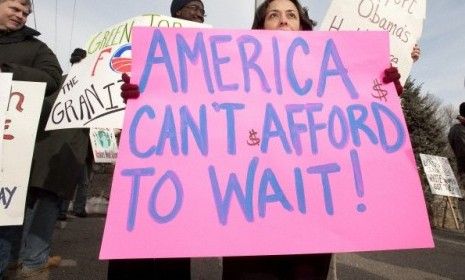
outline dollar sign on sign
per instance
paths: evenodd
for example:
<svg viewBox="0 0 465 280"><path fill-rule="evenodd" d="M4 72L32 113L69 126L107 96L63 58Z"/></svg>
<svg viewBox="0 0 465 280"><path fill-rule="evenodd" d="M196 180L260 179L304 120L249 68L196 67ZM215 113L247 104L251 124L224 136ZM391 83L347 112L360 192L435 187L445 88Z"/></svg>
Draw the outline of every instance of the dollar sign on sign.
<svg viewBox="0 0 465 280"><path fill-rule="evenodd" d="M387 90L385 90L381 87L381 83L376 79L374 81L373 91L374 89L376 92L377 93L372 93L372 96L377 99L387 101L387 99L386 97L388 94Z"/></svg>

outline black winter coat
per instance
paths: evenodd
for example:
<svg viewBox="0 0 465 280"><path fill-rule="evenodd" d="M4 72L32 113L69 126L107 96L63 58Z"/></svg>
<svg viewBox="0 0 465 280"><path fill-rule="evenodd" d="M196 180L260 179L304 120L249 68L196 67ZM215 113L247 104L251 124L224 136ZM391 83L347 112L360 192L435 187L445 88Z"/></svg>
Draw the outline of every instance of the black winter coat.
<svg viewBox="0 0 465 280"><path fill-rule="evenodd" d="M29 186L45 189L54 193L60 197L69 200L73 198L75 188L79 178L80 171L85 163L88 156L89 136L89 129L69 129L45 131L45 127L54 103L60 91L59 90L52 95L45 98L38 129L31 170L31 174L29 182Z"/></svg>
<svg viewBox="0 0 465 280"><path fill-rule="evenodd" d="M14 80L41 82L46 82L46 97L43 104L36 140L29 182L29 186L40 188L50 191L63 198L72 199L80 170L85 162L88 144L88 136L83 129L58 130L54 131L44 131L46 122L56 98L59 93L62 81L62 72L55 54L42 42L34 37L41 33L25 26L22 30L5 33L0 33L0 67L3 72L12 72Z"/></svg>
<svg viewBox="0 0 465 280"><path fill-rule="evenodd" d="M451 127L448 135L448 139L451 146L455 155L457 162L458 173L461 174L465 174L465 124L461 123L459 123Z"/></svg>

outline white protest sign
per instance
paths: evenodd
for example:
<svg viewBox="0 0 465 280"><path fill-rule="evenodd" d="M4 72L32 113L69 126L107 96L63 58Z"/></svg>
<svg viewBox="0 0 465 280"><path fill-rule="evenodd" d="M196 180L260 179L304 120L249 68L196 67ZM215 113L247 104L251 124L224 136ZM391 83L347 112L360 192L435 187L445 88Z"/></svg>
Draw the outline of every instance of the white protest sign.
<svg viewBox="0 0 465 280"><path fill-rule="evenodd" d="M130 19L112 26L96 34L89 39L86 45L87 57L72 67L56 100L46 126L46 130L70 128L93 127L122 128L125 105L120 95L121 77L122 73L131 73L131 42L132 27L137 26L168 27L207 27L206 25L155 14L147 14Z"/></svg>
<svg viewBox="0 0 465 280"><path fill-rule="evenodd" d="M357 31L361 30L380 31L387 31L390 35L390 40L391 64L399 69L401 76L401 83L404 84L410 72L413 62L411 55L414 46L418 41L421 36L424 21L426 14L426 0L333 0L323 21L320 27L320 31Z"/></svg>
<svg viewBox="0 0 465 280"><path fill-rule="evenodd" d="M95 163L111 163L116 162L117 157L118 149L116 138L113 129L105 128L90 128L90 140L94 157Z"/></svg>
<svg viewBox="0 0 465 280"><path fill-rule="evenodd" d="M0 73L0 135L3 135L7 107L8 105L8 100L10 93L11 89L12 77L12 73ZM3 144L0 140L0 159L2 159L3 153ZM2 176L3 170L3 166L0 165L0 179Z"/></svg>
<svg viewBox="0 0 465 280"><path fill-rule="evenodd" d="M13 81L6 117L7 121L3 138L3 144L4 146L2 162L4 169L4 175L0 182L0 226L9 225L20 225L23 223L25 202L36 135L38 125L44 97L46 84L44 83Z"/></svg>
<svg viewBox="0 0 465 280"><path fill-rule="evenodd" d="M421 159L423 167L429 183L431 191L433 194L445 196L456 197L461 198L462 196L454 174L447 158L431 155L424 154L420 154Z"/></svg>

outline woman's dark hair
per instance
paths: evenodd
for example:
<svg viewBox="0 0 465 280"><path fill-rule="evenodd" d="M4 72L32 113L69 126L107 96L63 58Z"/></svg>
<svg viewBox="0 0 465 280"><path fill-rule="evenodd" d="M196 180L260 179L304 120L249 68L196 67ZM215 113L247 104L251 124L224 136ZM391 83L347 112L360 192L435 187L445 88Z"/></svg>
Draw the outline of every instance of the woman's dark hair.
<svg viewBox="0 0 465 280"><path fill-rule="evenodd" d="M308 14L308 9L300 4L299 0L288 0L295 5L299 14L301 30L312 31L314 26L316 26L316 22L311 19ZM271 2L275 0L265 0L256 10L253 24L251 29L264 29L264 24L266 16L267 9Z"/></svg>

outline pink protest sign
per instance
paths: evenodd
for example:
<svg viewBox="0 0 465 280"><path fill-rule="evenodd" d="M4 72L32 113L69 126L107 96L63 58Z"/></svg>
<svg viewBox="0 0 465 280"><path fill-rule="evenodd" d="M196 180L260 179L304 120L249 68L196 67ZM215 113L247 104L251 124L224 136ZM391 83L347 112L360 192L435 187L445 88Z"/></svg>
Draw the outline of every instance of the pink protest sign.
<svg viewBox="0 0 465 280"><path fill-rule="evenodd" d="M104 259L258 255L361 251L432 247L433 243L421 187L400 103L393 86L381 84L383 70L389 66L388 34L379 32L286 32L134 28L132 81L138 82L142 92L141 98L128 102L115 172L100 258Z"/></svg>

